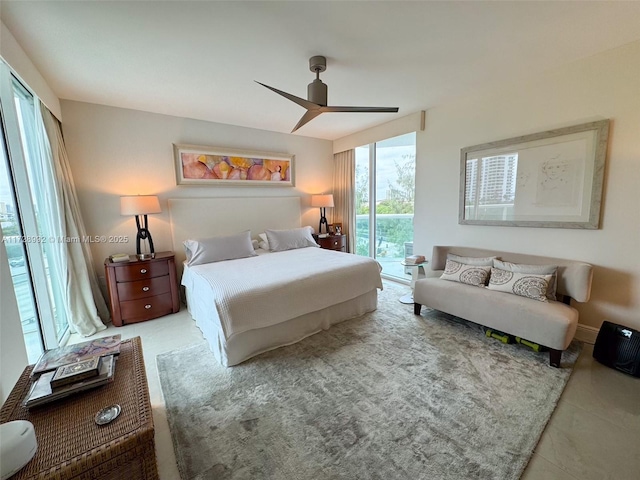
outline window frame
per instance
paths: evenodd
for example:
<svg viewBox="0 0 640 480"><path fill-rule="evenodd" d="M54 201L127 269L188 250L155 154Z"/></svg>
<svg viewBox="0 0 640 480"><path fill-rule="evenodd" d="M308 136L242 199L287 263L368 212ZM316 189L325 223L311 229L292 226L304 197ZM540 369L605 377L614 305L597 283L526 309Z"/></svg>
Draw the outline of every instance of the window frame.
<svg viewBox="0 0 640 480"><path fill-rule="evenodd" d="M8 164L16 202L16 213L19 219L24 237L38 239L39 233L33 199L29 183L28 168L22 142L18 113L15 105L13 84L14 80L29 94L33 97L35 115L40 115L40 103L38 98L34 93L10 68L4 61L0 61L0 103ZM55 312L48 286L47 274L43 251L38 241L24 243L27 256L25 260L33 289L37 320L40 325L40 332L45 350L55 348L66 343L70 335L69 323L59 339L56 329Z"/></svg>

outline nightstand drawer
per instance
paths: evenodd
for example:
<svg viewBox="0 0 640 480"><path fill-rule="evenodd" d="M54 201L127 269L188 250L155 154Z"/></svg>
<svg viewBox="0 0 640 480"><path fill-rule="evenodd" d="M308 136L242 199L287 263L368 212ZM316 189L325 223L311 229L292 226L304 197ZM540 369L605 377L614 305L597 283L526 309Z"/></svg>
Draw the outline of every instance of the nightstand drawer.
<svg viewBox="0 0 640 480"><path fill-rule="evenodd" d="M317 243L324 249L334 250L339 251L346 251L346 235L332 235L322 238L315 238Z"/></svg>
<svg viewBox="0 0 640 480"><path fill-rule="evenodd" d="M136 264L119 266L114 268L116 273L115 277L117 282L128 282L146 279L146 278L162 276L169 274L169 266L167 262L152 262L144 263L136 262Z"/></svg>
<svg viewBox="0 0 640 480"><path fill-rule="evenodd" d="M165 294L134 300L124 301L120 302L120 306L122 321L126 323L134 323L138 321L143 321L172 313L172 299L171 295Z"/></svg>
<svg viewBox="0 0 640 480"><path fill-rule="evenodd" d="M338 237L329 237L330 241L330 248L331 248L335 250L340 250L346 246L346 236L340 236Z"/></svg>
<svg viewBox="0 0 640 480"><path fill-rule="evenodd" d="M123 282L117 284L118 296L120 301L136 300L137 299L149 297L170 292L171 286L169 275L131 282Z"/></svg>

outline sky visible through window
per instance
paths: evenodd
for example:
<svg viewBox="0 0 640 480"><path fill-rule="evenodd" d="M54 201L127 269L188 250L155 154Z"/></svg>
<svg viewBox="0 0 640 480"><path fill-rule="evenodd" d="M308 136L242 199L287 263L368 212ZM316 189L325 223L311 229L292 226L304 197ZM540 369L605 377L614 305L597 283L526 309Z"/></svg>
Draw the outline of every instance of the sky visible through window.
<svg viewBox="0 0 640 480"><path fill-rule="evenodd" d="M378 180L376 187L376 196L377 202L386 200L389 187L389 185L397 183L398 173L394 160L401 161L408 156L415 157L416 148L415 143L415 133L411 133L376 143L376 166L378 179L385 179L382 181ZM356 165L368 165L368 160L369 152L368 148L355 148L356 161Z"/></svg>

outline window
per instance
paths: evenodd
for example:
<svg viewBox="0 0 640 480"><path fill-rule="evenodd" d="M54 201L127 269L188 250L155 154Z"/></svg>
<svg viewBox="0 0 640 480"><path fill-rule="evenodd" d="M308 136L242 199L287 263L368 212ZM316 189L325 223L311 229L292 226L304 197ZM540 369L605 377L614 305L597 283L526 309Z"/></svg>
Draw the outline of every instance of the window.
<svg viewBox="0 0 640 480"><path fill-rule="evenodd" d="M0 224L4 247L0 247L6 249L13 286L17 302L29 363L35 362L43 351L43 343L35 303L34 292L26 253L25 244L21 241L23 237L12 179L10 174L4 132L3 128L0 143L0 153L2 157L2 165L0 165Z"/></svg>
<svg viewBox="0 0 640 480"><path fill-rule="evenodd" d="M68 324L62 289L66 288L66 258L62 250L56 244L62 219L58 218L57 210L53 204L59 196L55 190L52 165L37 98L15 77L4 63L0 63L0 103L2 119L2 143L3 165L0 169L0 212L5 212L2 227L4 243L9 258L14 290L17 298L29 360L36 361L43 348L54 348L65 342L68 335Z"/></svg>
<svg viewBox="0 0 640 480"><path fill-rule="evenodd" d="M356 193L355 197L356 223L356 254L376 258L383 267L383 276L393 277L399 279L407 279L407 275L400 262L413 252L413 228L415 181L416 133L414 132L379 142L355 148L356 166Z"/></svg>

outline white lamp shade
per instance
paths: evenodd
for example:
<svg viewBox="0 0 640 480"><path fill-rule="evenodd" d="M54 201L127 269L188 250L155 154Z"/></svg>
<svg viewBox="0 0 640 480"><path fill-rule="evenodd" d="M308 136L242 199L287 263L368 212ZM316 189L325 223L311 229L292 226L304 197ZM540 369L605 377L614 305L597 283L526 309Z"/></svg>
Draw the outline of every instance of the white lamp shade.
<svg viewBox="0 0 640 480"><path fill-rule="evenodd" d="M334 200L332 194L326 194L324 195L312 195L311 202L311 207L334 207Z"/></svg>
<svg viewBox="0 0 640 480"><path fill-rule="evenodd" d="M161 213L161 210L158 197L154 195L140 195L136 196L126 196L120 197L121 209L121 215L131 216L132 215L139 215Z"/></svg>

